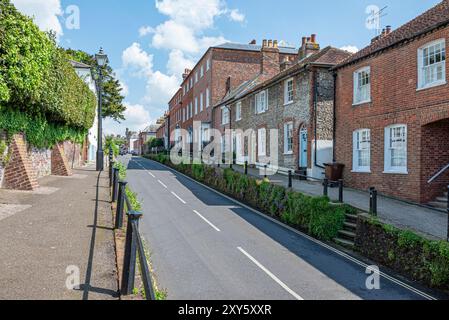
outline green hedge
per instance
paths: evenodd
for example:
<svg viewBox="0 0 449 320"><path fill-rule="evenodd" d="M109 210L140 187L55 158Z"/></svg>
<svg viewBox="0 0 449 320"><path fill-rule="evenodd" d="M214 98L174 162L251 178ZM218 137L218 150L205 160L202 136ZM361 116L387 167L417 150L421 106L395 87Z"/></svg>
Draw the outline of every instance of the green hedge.
<svg viewBox="0 0 449 320"><path fill-rule="evenodd" d="M45 121L56 126L68 127L78 132L82 132L90 128L94 121L96 101L95 95L77 74L69 62L69 58L63 49L58 47L52 36L40 31L31 19L18 12L9 0L0 0L0 105L2 112L11 113L19 111L28 115L28 122L32 122L36 119Z"/></svg>
<svg viewBox="0 0 449 320"><path fill-rule="evenodd" d="M399 272L412 279L420 282L432 287L449 290L449 243L445 241L433 241L425 238L410 231L405 230L401 230L391 225L385 224L374 218L369 217L359 219L357 230L356 244L356 250L365 256L381 264Z"/></svg>
<svg viewBox="0 0 449 320"><path fill-rule="evenodd" d="M332 204L327 197L312 197L296 192L289 191L284 187L271 184L268 179L258 180L229 169L221 169L201 164L185 165L186 164L175 165L171 163L167 155L160 154L145 156L148 158L170 166L175 169L190 176L196 180L214 188L239 200L271 216L308 233L320 239L328 241L334 239L343 227L346 213L356 213L352 206Z"/></svg>

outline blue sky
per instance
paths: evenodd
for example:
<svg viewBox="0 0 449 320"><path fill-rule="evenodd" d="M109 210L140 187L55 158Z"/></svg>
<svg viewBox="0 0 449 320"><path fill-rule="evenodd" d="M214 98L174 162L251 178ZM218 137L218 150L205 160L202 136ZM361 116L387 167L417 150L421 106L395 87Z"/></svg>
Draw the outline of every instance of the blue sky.
<svg viewBox="0 0 449 320"><path fill-rule="evenodd" d="M382 26L390 25L395 29L441 1L439 0L319 0L313 1L283 0L131 0L12 0L21 11L34 17L41 29L53 29L58 32L60 45L95 53L101 45L109 56L111 63L123 85L128 107L127 120L120 124L108 120L105 124L107 133L123 134L126 127L135 130L140 130L161 116L166 109L169 98L179 85L182 70L193 65L209 46L228 41L246 43L255 38L259 44L262 39L278 39L298 47L301 37L316 33L320 46L348 47L361 49L369 43L376 31L366 28L367 6L374 5L380 8L387 6L386 15L381 21ZM72 29L74 18L73 4L79 11L79 28Z"/></svg>

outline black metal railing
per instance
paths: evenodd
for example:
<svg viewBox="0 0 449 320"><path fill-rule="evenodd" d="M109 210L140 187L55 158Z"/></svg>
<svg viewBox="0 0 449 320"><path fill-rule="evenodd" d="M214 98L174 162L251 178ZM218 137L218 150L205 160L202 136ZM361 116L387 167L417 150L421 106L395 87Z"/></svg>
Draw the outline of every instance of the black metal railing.
<svg viewBox="0 0 449 320"><path fill-rule="evenodd" d="M126 232L125 248L122 275L121 293L124 295L131 295L134 289L135 281L137 256L139 260L140 272L146 300L156 300L154 289L144 247L143 240L139 231L139 222L142 216L142 213L134 210L131 202L126 193L127 182L119 180L117 168L113 168L111 180L112 188L112 198L114 203L116 200L116 210L115 229L122 229L123 227L125 213L128 218Z"/></svg>

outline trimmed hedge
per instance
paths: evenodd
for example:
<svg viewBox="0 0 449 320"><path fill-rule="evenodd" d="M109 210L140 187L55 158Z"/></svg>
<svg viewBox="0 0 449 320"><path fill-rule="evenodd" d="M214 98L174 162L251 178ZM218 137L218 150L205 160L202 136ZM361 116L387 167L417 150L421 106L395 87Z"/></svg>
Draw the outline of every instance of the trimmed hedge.
<svg viewBox="0 0 449 320"><path fill-rule="evenodd" d="M399 272L415 281L420 282L428 286L445 290L449 290L449 243L445 241L435 241L429 240L410 231L402 230L387 224L382 223L378 219L371 217L360 217L358 222L355 249L365 256L381 264Z"/></svg>
<svg viewBox="0 0 449 320"><path fill-rule="evenodd" d="M341 205L331 204L328 197L314 197L291 191L281 186L273 185L267 180L258 180L228 169L222 169L200 164L187 165L183 164L177 165L172 164L166 154L145 156L148 158L169 166L201 182L235 198L255 208L298 229L304 231L321 240L332 241L343 227L346 213L354 214L356 210L347 205Z"/></svg>
<svg viewBox="0 0 449 320"><path fill-rule="evenodd" d="M69 57L62 48L58 47L53 36L40 31L31 19L19 13L9 0L0 0L0 105L1 113L10 115L16 112L26 114L28 124L42 119L55 126L67 127L78 132L84 132L92 126L95 115L96 99L95 95L77 74L69 62ZM17 132L8 132L12 134Z"/></svg>

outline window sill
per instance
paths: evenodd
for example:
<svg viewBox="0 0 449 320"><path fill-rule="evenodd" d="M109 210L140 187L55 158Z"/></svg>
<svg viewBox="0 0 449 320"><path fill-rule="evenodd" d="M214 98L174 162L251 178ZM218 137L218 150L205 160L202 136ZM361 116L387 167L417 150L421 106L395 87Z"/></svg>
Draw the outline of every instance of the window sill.
<svg viewBox="0 0 449 320"><path fill-rule="evenodd" d="M365 100L367 101L355 102L352 104L353 107L358 106L365 104L368 104L372 102L371 100Z"/></svg>
<svg viewBox="0 0 449 320"><path fill-rule="evenodd" d="M291 156L295 154L292 152L284 152L284 156Z"/></svg>
<svg viewBox="0 0 449 320"><path fill-rule="evenodd" d="M350 171L353 173L361 173L370 174L372 173L371 170L367 170L358 169Z"/></svg>
<svg viewBox="0 0 449 320"><path fill-rule="evenodd" d="M267 111L262 111L264 112L257 112L256 115L261 115L267 113Z"/></svg>
<svg viewBox="0 0 449 320"><path fill-rule="evenodd" d="M404 175L408 175L408 171L407 170L403 170L397 169L399 170L386 170L382 173L385 174L393 174Z"/></svg>
<svg viewBox="0 0 449 320"><path fill-rule="evenodd" d="M284 103L284 106L288 106L294 103L294 101L292 101Z"/></svg>
<svg viewBox="0 0 449 320"><path fill-rule="evenodd" d="M241 119L236 119L235 122L239 122L243 119L239 118Z"/></svg>
<svg viewBox="0 0 449 320"><path fill-rule="evenodd" d="M432 84L427 85L420 87L418 87L416 91L418 92L421 91L433 88L444 85L448 84L447 83L446 81L439 81L441 82L436 82Z"/></svg>

